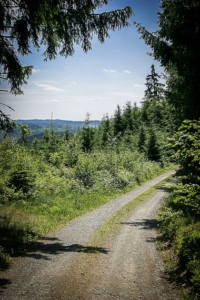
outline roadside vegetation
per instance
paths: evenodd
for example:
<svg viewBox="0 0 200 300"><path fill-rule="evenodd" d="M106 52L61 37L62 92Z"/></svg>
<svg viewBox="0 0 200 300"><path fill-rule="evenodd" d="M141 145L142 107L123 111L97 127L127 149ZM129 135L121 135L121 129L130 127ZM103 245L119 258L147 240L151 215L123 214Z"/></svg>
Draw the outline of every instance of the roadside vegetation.
<svg viewBox="0 0 200 300"><path fill-rule="evenodd" d="M200 213L200 121L184 121L176 134L170 140L170 144L174 151L174 157L179 162L180 167L176 175L179 181L178 185L173 186L173 191L166 200L159 214L159 221L160 225L161 239L163 242L163 249L174 254L170 258L171 261L169 269L173 278L189 289L190 294L187 299L200 299Z"/></svg>
<svg viewBox="0 0 200 300"><path fill-rule="evenodd" d="M154 115L158 113L156 109L161 105L165 108L165 103L154 103L140 108L128 102L123 109L118 106L112 119L105 115L97 129L90 126L90 114L86 115L84 126L76 132L71 132L68 126L63 135L59 134L52 120L51 126L45 129L41 139L29 140L30 130L26 124L22 124L19 129L21 135L18 139L8 136L3 139L0 145L0 155L1 159L0 170L0 254L2 266L9 262L9 257L25 253L33 244L35 240L62 226L72 219L107 202L112 199L159 175L172 166L170 160L170 154L166 148L166 138L171 135L172 125L166 126L169 108L166 104L166 112L162 116L162 122L157 122Z"/></svg>

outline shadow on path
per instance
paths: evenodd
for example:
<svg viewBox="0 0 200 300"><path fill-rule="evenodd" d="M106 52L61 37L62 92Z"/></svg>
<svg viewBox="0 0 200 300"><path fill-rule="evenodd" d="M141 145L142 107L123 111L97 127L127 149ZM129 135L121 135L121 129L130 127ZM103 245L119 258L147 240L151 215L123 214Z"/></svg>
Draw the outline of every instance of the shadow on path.
<svg viewBox="0 0 200 300"><path fill-rule="evenodd" d="M2 295L4 291L7 287L10 283L11 285L11 281L8 279L4 278L0 278L0 295Z"/></svg>
<svg viewBox="0 0 200 300"><path fill-rule="evenodd" d="M142 219L142 220L130 222L123 222L119 224L126 225L137 227L142 227L139 229L143 229L150 230L157 229L158 225L158 221L155 219Z"/></svg>
<svg viewBox="0 0 200 300"><path fill-rule="evenodd" d="M105 248L99 247L90 246L86 246L78 244L74 244L67 246L66 246L59 242L51 244L46 244L39 242L35 242L34 245L35 250L34 252L25 254L24 256L29 257L31 257L37 259L45 259L50 260L50 258L44 255L47 254L54 255L58 255L64 252L68 252L85 253L92 254L99 253L108 254L109 251Z"/></svg>
<svg viewBox="0 0 200 300"><path fill-rule="evenodd" d="M136 227L137 227L141 230L152 230L157 229L158 225L158 221L155 219L143 219L139 221L128 222L124 222L120 224ZM146 238L146 242L151 243L156 243L157 241L157 237L153 237L151 236Z"/></svg>
<svg viewBox="0 0 200 300"><path fill-rule="evenodd" d="M56 243L47 244L40 242L36 242L32 245L34 249L34 251L25 253L20 256L36 259L51 260L51 257L48 255L58 255L64 252L66 253L69 252L84 253L91 254L95 254L99 253L108 254L109 252L107 249L102 247L86 246L78 244L74 244L67 246L63 245L63 244L58 242ZM8 287L8 285L12 283L9 279L4 278L0 278L0 295L2 295L7 287ZM51 238L50 237L50 241L54 241L59 239L53 238ZM44 238L42 239L48 241L49 239L48 238Z"/></svg>

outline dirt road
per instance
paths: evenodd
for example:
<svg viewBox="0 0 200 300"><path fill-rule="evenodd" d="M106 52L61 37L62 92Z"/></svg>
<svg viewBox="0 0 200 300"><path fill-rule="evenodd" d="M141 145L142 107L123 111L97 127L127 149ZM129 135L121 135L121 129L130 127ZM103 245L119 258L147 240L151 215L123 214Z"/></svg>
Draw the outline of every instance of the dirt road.
<svg viewBox="0 0 200 300"><path fill-rule="evenodd" d="M64 299L128 299L132 300L137 299L178 299L176 289L169 283L165 277L162 261L157 253L155 240L156 238L156 212L159 205L166 193L164 190L160 190L153 196L148 199L138 207L132 214L129 219L124 221L121 228L116 237L110 240L107 244L102 247L97 247L93 245L88 245L88 241L101 224L102 224L112 215L124 205L155 184L173 173L169 172L160 176L126 195L115 200L94 211L87 214L71 222L64 228L56 234L38 242L37 251L29 252L26 257L18 259L14 265L8 270L0 273L1 282L3 283L0 293L0 299L5 300L19 300L24 299L28 300L49 299L55 300Z"/></svg>

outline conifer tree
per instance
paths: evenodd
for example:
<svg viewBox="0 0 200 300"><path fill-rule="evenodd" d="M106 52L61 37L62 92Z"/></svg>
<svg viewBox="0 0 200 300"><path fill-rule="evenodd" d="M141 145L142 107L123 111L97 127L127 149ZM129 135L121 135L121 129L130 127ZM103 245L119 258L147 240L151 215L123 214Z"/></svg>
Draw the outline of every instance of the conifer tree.
<svg viewBox="0 0 200 300"><path fill-rule="evenodd" d="M90 152L92 150L93 144L94 132L93 128L90 127L91 120L90 119L90 115L91 114L87 113L83 128L81 129L80 134L81 143L81 147L84 152Z"/></svg>
<svg viewBox="0 0 200 300"><path fill-rule="evenodd" d="M122 111L120 106L118 105L117 104L117 109L115 111L113 121L114 136L118 136L123 134L124 129L124 125L122 115Z"/></svg>
<svg viewBox="0 0 200 300"><path fill-rule="evenodd" d="M160 152L157 139L155 132L155 130L153 129L151 129L150 134L150 138L148 144L147 151L147 155L148 159L153 161L157 161L159 160L161 155L160 156Z"/></svg>
<svg viewBox="0 0 200 300"><path fill-rule="evenodd" d="M10 119L9 115L5 114L0 108L0 131L2 134L4 138L8 135L13 132L16 127L17 129L17 123L14 121ZM4 104L0 103L0 105L5 106L6 106L10 109L13 110L12 108Z"/></svg>
<svg viewBox="0 0 200 300"><path fill-rule="evenodd" d="M110 120L108 114L106 114L103 119L101 123L102 135L102 146L106 146L107 143L109 139L109 134L111 127Z"/></svg>
<svg viewBox="0 0 200 300"><path fill-rule="evenodd" d="M20 137L21 142L25 147L25 145L27 146L29 141L28 140L28 136L29 136L31 132L28 127L27 124L22 124L20 127L21 139Z"/></svg>
<svg viewBox="0 0 200 300"><path fill-rule="evenodd" d="M163 99L164 91L164 84L160 83L159 81L161 77L162 76L157 73L156 73L154 65L152 63L151 68L151 74L148 74L146 77L146 82L145 84L147 88L146 89L144 95L145 93L145 100L152 100L161 101L162 97Z"/></svg>
<svg viewBox="0 0 200 300"><path fill-rule="evenodd" d="M141 124L141 109L138 107L136 102L135 102L133 107L132 108L133 125L133 131L136 132L137 132Z"/></svg>
<svg viewBox="0 0 200 300"><path fill-rule="evenodd" d="M67 125L63 136L64 141L68 141L70 138L71 132L70 131L70 127L68 126Z"/></svg>
<svg viewBox="0 0 200 300"><path fill-rule="evenodd" d="M128 101L125 106L123 113L123 117L122 115L125 130L129 130L132 131L133 129L133 119L132 106L130 101Z"/></svg>
<svg viewBox="0 0 200 300"><path fill-rule="evenodd" d="M146 44L150 46L153 50L152 55L155 59L159 61L169 75L170 81L170 86L168 83L168 99L175 109L180 122L184 119L198 119L200 116L200 102L199 98L200 92L200 70L199 66L200 56L200 17L200 5L199 0L162 0L160 7L161 9L158 13L158 23L159 29L155 32L149 32L140 24L135 23L141 36L144 40Z"/></svg>
<svg viewBox="0 0 200 300"><path fill-rule="evenodd" d="M139 132L139 136L138 147L140 152L146 152L146 141L147 137L145 128L143 127L145 126L141 126Z"/></svg>

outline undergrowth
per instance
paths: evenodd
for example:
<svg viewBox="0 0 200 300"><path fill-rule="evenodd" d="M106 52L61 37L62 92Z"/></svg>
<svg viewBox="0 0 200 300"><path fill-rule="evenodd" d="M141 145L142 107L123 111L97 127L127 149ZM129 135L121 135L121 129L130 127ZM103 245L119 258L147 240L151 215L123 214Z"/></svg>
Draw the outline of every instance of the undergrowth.
<svg viewBox="0 0 200 300"><path fill-rule="evenodd" d="M69 165L69 160L62 159L65 152L65 147L63 150L62 155L57 152L49 159L55 160L51 163L46 161L46 158L39 154L35 153L32 148L24 147L10 140L5 140L0 145L0 154L1 160L0 171L0 261L2 266L9 262L11 256L21 255L27 251L35 240L63 226L72 219L86 212L96 208L114 198L133 189L139 184L141 184L164 172L167 168L160 165L159 163L148 161L143 154L127 149L121 152L113 148L108 148L109 151L95 150L89 154L81 151L76 148L75 151L77 153L76 162L73 160L73 165Z"/></svg>
<svg viewBox="0 0 200 300"><path fill-rule="evenodd" d="M161 239L165 252L169 252L174 254L169 256L167 260L170 267L169 270L172 278L181 284L183 288L183 295L184 299L189 299L193 300L200 299L200 145L199 141L200 133L200 121L191 121L185 120L175 135L171 140L171 146L175 149L174 154L180 163L180 167L176 175L177 175L180 183L173 187L173 191L167 199L160 211L159 216Z"/></svg>

